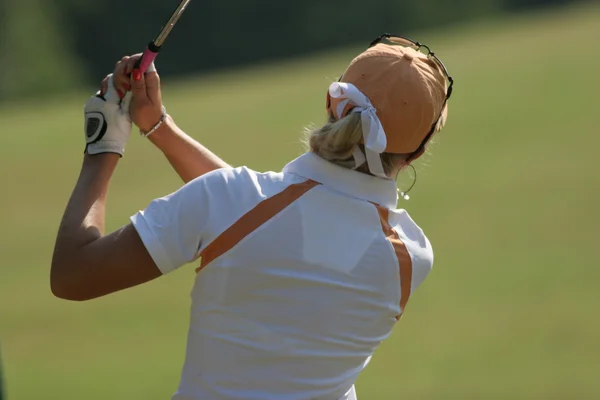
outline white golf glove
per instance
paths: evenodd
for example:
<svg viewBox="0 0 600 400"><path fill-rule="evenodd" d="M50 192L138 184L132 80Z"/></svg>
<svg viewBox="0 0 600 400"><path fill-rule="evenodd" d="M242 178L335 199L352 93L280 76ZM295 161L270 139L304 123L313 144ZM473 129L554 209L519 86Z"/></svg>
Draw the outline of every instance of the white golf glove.
<svg viewBox="0 0 600 400"><path fill-rule="evenodd" d="M123 156L126 144L130 137L132 126L132 122L129 113L129 109L132 97L132 92L127 92L122 102L114 86L112 73L109 78L107 91L103 97L99 91L87 101L84 109L85 127L86 153L92 155L104 153L116 153Z"/></svg>

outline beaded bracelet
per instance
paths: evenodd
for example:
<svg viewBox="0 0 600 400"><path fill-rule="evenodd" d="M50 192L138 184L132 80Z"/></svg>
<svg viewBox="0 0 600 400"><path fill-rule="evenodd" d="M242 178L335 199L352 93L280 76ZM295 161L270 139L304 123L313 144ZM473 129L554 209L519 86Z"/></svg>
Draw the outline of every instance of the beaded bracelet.
<svg viewBox="0 0 600 400"><path fill-rule="evenodd" d="M158 123L152 127L149 131L145 132L140 129L140 134L145 137L147 138L148 137L158 129L160 128L166 119L167 116L166 109L163 105L162 110L162 114L160 119Z"/></svg>

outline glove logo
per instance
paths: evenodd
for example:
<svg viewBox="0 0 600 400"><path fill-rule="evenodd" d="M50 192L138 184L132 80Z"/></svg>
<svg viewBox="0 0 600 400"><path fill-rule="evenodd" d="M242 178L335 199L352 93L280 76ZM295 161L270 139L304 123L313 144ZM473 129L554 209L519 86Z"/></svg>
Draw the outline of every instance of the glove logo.
<svg viewBox="0 0 600 400"><path fill-rule="evenodd" d="M107 123L105 118L103 114L98 112L90 112L86 114L86 123L85 130L87 138L87 143L95 143L102 139L107 130Z"/></svg>
<svg viewBox="0 0 600 400"><path fill-rule="evenodd" d="M97 118L89 118L88 120L88 124L86 128L86 133L88 138L92 137L96 132L97 131L101 121Z"/></svg>

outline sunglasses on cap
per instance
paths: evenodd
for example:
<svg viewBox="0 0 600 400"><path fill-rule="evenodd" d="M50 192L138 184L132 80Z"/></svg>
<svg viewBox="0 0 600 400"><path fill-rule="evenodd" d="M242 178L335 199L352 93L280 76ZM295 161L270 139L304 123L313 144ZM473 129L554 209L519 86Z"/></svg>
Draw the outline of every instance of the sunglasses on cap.
<svg viewBox="0 0 600 400"><path fill-rule="evenodd" d="M394 35L387 33L377 38L370 43L369 48L381 43L392 45L396 45L413 48L415 50L423 53L440 68L443 72L448 82L448 87L445 99L440 112L438 119L434 122L430 131L415 154L421 152L426 144L434 133L443 114L443 112L452 94L453 90L454 81L443 62L431 50L428 46L421 43L399 35Z"/></svg>
<svg viewBox="0 0 600 400"><path fill-rule="evenodd" d="M443 72L448 83L448 87L445 99L440 112L438 119L434 122L430 131L419 148L415 151L414 155L421 152L426 144L434 133L439 122L442 117L446 105L452 94L453 90L454 81L443 62L431 50L428 46L421 43L402 36L386 33L373 40L368 47L369 48L373 47L381 43L389 45L397 45L411 48L424 54L433 62L437 65L439 69ZM340 82L342 78L340 77Z"/></svg>
<svg viewBox="0 0 600 400"><path fill-rule="evenodd" d="M432 61L437 64L437 65L444 74L448 82L448 86L446 98L444 106L452 94L454 81L443 62L431 50L428 46L402 36L386 33L377 38L370 43L369 48L373 47L378 44L382 43L390 45L396 45L413 48L415 50L423 53Z"/></svg>

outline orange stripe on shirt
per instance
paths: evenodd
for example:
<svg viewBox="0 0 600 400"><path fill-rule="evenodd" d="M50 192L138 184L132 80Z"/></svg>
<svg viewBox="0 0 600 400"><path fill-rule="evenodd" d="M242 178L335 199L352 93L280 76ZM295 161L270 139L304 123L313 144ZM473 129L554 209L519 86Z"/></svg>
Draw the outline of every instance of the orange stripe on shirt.
<svg viewBox="0 0 600 400"><path fill-rule="evenodd" d="M379 213L383 231L389 241L392 245L398 260L401 285L401 296L400 305L401 313L396 319L400 319L404 311L411 294L412 272L412 260L405 245L400 238L398 234L391 226L388 219L389 217L389 209L380 206L376 206Z"/></svg>
<svg viewBox="0 0 600 400"><path fill-rule="evenodd" d="M211 262L231 249L242 240L262 225L278 214L311 189L320 184L311 180L296 184L292 184L282 191L263 201L244 215L208 245L200 254L201 260L201 266L195 270L198 272Z"/></svg>

